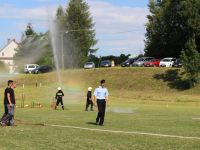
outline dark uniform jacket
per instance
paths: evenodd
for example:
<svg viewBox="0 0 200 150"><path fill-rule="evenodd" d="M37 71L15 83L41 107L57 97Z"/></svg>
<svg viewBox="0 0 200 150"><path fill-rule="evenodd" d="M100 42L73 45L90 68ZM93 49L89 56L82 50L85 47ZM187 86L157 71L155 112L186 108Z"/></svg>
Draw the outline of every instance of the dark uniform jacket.
<svg viewBox="0 0 200 150"><path fill-rule="evenodd" d="M58 100L62 100L63 95L64 97L64 92L63 94L62 90L60 90L56 93L56 97L54 97Z"/></svg>

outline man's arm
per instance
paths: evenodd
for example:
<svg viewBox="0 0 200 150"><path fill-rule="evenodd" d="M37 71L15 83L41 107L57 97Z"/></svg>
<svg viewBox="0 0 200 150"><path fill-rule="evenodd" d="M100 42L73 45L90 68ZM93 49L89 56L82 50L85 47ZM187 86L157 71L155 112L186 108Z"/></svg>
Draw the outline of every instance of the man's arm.
<svg viewBox="0 0 200 150"><path fill-rule="evenodd" d="M107 95L105 100L107 105L109 106L108 96Z"/></svg>
<svg viewBox="0 0 200 150"><path fill-rule="evenodd" d="M10 106L12 106L11 98L10 97L10 93L7 93L7 95L8 101Z"/></svg>
<svg viewBox="0 0 200 150"><path fill-rule="evenodd" d="M96 107L97 96L96 98L97 94L97 90L96 92L97 89L95 89L93 99L93 103Z"/></svg>
<svg viewBox="0 0 200 150"><path fill-rule="evenodd" d="M108 106L109 106L108 96L109 94L107 89L106 91L106 95L105 100Z"/></svg>
<svg viewBox="0 0 200 150"><path fill-rule="evenodd" d="M58 94L56 92L55 100L57 100Z"/></svg>
<svg viewBox="0 0 200 150"><path fill-rule="evenodd" d="M94 106L98 106L96 104L97 99L95 95L93 97L93 101L92 99Z"/></svg>

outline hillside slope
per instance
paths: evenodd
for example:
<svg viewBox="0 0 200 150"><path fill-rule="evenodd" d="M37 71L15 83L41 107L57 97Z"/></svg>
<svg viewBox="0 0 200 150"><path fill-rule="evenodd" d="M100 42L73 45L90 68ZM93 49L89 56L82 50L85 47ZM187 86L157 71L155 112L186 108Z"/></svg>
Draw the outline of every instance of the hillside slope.
<svg viewBox="0 0 200 150"><path fill-rule="evenodd" d="M100 68L102 69L88 70L80 69L68 70L61 72L61 77L62 81L61 86L57 81L56 72L45 74L34 75L28 74L19 75L15 77L15 79L21 88L24 83L26 87L27 86L34 86L41 83L43 85L54 87L60 86L67 87L70 89L78 89L83 94L84 94L88 86L92 86L94 88L99 86L99 82L101 79L105 79L108 88L110 92L110 96L118 99L123 98L139 100L169 101L197 102L200 101L200 87L198 86L192 89L187 90L187 85L183 78L181 78L182 70L178 69L158 68ZM5 83L1 85L1 87L6 84Z"/></svg>

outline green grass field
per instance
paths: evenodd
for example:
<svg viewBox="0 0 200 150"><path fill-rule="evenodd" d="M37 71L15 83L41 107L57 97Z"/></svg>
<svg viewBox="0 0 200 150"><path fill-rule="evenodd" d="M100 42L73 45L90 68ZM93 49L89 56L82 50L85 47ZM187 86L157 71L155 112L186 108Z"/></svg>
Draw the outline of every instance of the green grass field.
<svg viewBox="0 0 200 150"><path fill-rule="evenodd" d="M193 89L186 90L184 80L178 75L183 71L174 69L170 70L163 68L114 68L112 69L80 70L70 70L62 72L63 81L62 85L65 95L65 110L52 110L50 106L58 85L56 81L56 73L37 75L19 75L15 77L9 77L15 79L19 85L16 90L17 106L15 116L17 126L13 127L0 127L0 149L5 150L9 149L24 150L56 149L71 150L81 149L82 150L139 150L187 150L189 149L200 150L200 102L199 85ZM107 79L107 84L110 94L110 105L107 109L104 126L94 126L97 110L85 112L84 109L86 100L85 96L88 86L97 87L100 79ZM25 104L31 105L32 102L41 103L43 108L20 108L22 96L23 92L25 96ZM0 85L0 95L2 100L7 77L1 77L2 81ZM0 108L0 113L3 113L3 107L1 103ZM43 85L36 88L36 83ZM58 126L49 126L51 125L60 125ZM90 129L98 129L96 130L88 130ZM120 131L119 133L114 131Z"/></svg>

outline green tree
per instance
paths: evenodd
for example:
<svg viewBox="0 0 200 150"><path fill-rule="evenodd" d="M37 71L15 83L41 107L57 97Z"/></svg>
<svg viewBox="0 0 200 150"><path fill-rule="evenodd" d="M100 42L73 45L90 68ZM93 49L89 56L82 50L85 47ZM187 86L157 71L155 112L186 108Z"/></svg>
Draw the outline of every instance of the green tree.
<svg viewBox="0 0 200 150"><path fill-rule="evenodd" d="M96 45L97 41L95 38L95 34L94 25L91 15L89 11L89 5L83 0L70 0L68 6L66 10L65 19L65 29L66 33L64 37L65 38L65 42L64 43L66 46L65 52L65 56L70 56L70 59L69 57L65 59L72 60L70 61L74 60L73 65L73 67L78 67L83 66L83 65L88 59L89 54L95 53L94 52L98 49L91 49Z"/></svg>
<svg viewBox="0 0 200 150"><path fill-rule="evenodd" d="M200 27L200 18L199 14L200 10L200 1L198 0L158 0L150 0L149 5L149 9L151 14L147 16L149 21L146 25L146 33L145 50L145 54L150 56L161 57L159 58L166 57L179 57L181 53L182 49L184 49L186 43L193 33L195 33L195 38L197 46L199 52L200 41L199 37Z"/></svg>
<svg viewBox="0 0 200 150"><path fill-rule="evenodd" d="M64 31L66 29L64 28L65 22L65 14L64 10L62 6L59 6L56 13L56 21L57 23L56 24L60 27L56 28L60 31Z"/></svg>
<svg viewBox="0 0 200 150"><path fill-rule="evenodd" d="M29 63L36 63L40 65L44 64L48 65L52 65L52 57L53 57L49 42L48 37L48 33L45 34L41 33L39 34L34 31L32 27L31 28L31 30L32 34L27 34L27 29L30 29L29 26L25 31L25 36L21 42L19 47L16 51L16 53L14 56L14 60L15 64L19 66L19 67Z"/></svg>
<svg viewBox="0 0 200 150"><path fill-rule="evenodd" d="M25 35L28 37L29 36L33 36L35 33L31 24L32 23L28 23L27 27L25 31Z"/></svg>
<svg viewBox="0 0 200 150"><path fill-rule="evenodd" d="M182 28L184 28L185 33L185 37L188 39L194 38L195 39L196 47L199 53L200 51L200 1L198 0L185 0L181 1L181 9L180 13L183 19L184 24L183 24Z"/></svg>
<svg viewBox="0 0 200 150"><path fill-rule="evenodd" d="M41 47L40 52L41 50L40 56L35 63L41 65L48 65L54 67L55 67L53 55L51 44L50 43L49 34L48 32L44 34L40 37L40 38L42 46Z"/></svg>
<svg viewBox="0 0 200 150"><path fill-rule="evenodd" d="M186 72L190 87L195 86L198 81L198 77L200 70L200 55L196 48L196 46L195 37L194 37L190 39L189 39L185 46L185 49L182 51L181 56L182 61L185 72Z"/></svg>

